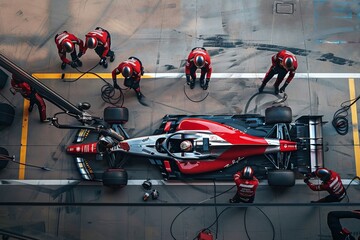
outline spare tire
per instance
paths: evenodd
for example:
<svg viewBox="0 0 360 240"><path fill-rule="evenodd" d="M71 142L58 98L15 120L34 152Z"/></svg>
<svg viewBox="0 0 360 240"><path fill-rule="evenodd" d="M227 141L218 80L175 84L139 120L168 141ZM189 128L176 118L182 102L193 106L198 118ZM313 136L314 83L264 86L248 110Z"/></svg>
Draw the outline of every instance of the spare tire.
<svg viewBox="0 0 360 240"><path fill-rule="evenodd" d="M10 105L5 103L0 103L0 126L10 126L13 122L15 113L15 109Z"/></svg>
<svg viewBox="0 0 360 240"><path fill-rule="evenodd" d="M289 170L274 170L268 172L268 184L271 186L277 186L286 187L290 187L295 185L295 174L293 171Z"/></svg>
<svg viewBox="0 0 360 240"><path fill-rule="evenodd" d="M0 159L0 170L5 168L7 165L9 161L10 160L5 159L1 159L1 156ZM8 151L4 148L0 147L0 155L2 155L9 156L9 155Z"/></svg>
<svg viewBox="0 0 360 240"><path fill-rule="evenodd" d="M265 120L266 124L286 123L291 123L292 121L292 111L290 107L284 106L273 106L271 107L266 109L265 112Z"/></svg>
<svg viewBox="0 0 360 240"><path fill-rule="evenodd" d="M129 112L127 108L123 107L108 107L104 109L104 121L110 124L123 124L127 122L128 120Z"/></svg>
<svg viewBox="0 0 360 240"><path fill-rule="evenodd" d="M128 181L128 177L127 173L125 169L107 169L103 174L102 179L104 187L105 186L109 187L113 187L117 188L118 187L122 187L126 186Z"/></svg>

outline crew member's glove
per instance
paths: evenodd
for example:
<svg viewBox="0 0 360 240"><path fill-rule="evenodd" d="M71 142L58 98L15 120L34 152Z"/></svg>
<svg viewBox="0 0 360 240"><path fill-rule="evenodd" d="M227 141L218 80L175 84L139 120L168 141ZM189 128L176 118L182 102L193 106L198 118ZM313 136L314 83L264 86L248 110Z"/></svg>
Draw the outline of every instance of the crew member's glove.
<svg viewBox="0 0 360 240"><path fill-rule="evenodd" d="M304 180L304 184L305 182L306 184L309 182L309 178L305 178Z"/></svg>
<svg viewBox="0 0 360 240"><path fill-rule="evenodd" d="M119 85L115 82L114 83L114 87L115 89L119 89L120 91L120 89Z"/></svg>
<svg viewBox="0 0 360 240"><path fill-rule="evenodd" d="M106 62L106 58L104 57L102 58L101 59L99 63L101 65L105 64Z"/></svg>
<svg viewBox="0 0 360 240"><path fill-rule="evenodd" d="M285 92L286 86L287 88L288 84L286 81L284 84L280 89L280 93L281 93Z"/></svg>
<svg viewBox="0 0 360 240"><path fill-rule="evenodd" d="M190 75L186 75L187 86L188 84L189 86L191 81L190 80Z"/></svg>
<svg viewBox="0 0 360 240"><path fill-rule="evenodd" d="M207 90L208 88L209 83L210 79L208 78L207 78L205 83L203 87L203 90Z"/></svg>
<svg viewBox="0 0 360 240"><path fill-rule="evenodd" d="M70 63L71 67L75 68L78 67L77 63L74 61L73 61Z"/></svg>
<svg viewBox="0 0 360 240"><path fill-rule="evenodd" d="M77 56L79 58L84 54L80 51Z"/></svg>

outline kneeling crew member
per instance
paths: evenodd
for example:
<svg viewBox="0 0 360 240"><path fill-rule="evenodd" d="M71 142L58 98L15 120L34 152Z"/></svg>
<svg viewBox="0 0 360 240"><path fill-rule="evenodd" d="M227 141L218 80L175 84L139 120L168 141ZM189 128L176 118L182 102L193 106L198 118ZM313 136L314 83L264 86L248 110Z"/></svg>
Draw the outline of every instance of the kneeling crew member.
<svg viewBox="0 0 360 240"><path fill-rule="evenodd" d="M240 171L234 174L233 178L235 183L237 187L237 191L235 195L232 199L229 200L230 203L237 203L241 202L246 203L253 203L255 196L256 190L259 184L259 183L258 179L254 176L254 171L250 166L246 166Z"/></svg>
<svg viewBox="0 0 360 240"><path fill-rule="evenodd" d="M193 89L195 85L196 75L196 70L201 68L200 85L205 91L206 89L207 91L210 80L212 72L212 68L210 56L206 49L201 47L197 47L192 49L192 50L188 56L187 61L185 67L186 80L188 85L190 85L190 88ZM206 82L205 79L205 73L206 75Z"/></svg>

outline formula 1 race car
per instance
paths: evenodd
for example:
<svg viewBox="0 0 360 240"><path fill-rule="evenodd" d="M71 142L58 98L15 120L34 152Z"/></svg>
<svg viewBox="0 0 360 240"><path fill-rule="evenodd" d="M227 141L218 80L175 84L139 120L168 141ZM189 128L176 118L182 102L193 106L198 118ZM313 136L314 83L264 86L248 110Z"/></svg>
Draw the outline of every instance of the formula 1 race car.
<svg viewBox="0 0 360 240"><path fill-rule="evenodd" d="M76 136L72 144L65 150L73 156L83 179L95 181L102 181L105 186L123 186L127 184L128 178L127 172L123 167L128 160L140 157L146 159L152 164L159 168L164 179L201 179L224 180L231 179L233 174L243 166L248 165L253 167L258 178L267 179L270 185L283 186L294 186L297 172L309 172L322 165L323 159L322 124L322 116L302 116L293 122L291 108L284 106L274 106L266 109L265 116L254 114L230 115L165 115L158 129L150 136L131 138L126 132L122 125L128 121L128 109L121 107L109 107L105 108L103 117L95 117L86 112L91 106L85 102L75 106L0 54L0 66L15 75L21 80L29 84L44 98L63 110L50 119L53 125L59 128L72 129L78 129ZM62 113L77 119L82 124L76 125L60 124L58 117ZM10 155L4 151L3 155Z"/></svg>
<svg viewBox="0 0 360 240"><path fill-rule="evenodd" d="M292 124L292 113L290 108L285 106L274 106L266 109L265 116L255 114L233 115L167 115L163 117L161 125L152 135L134 138L129 137L121 125L127 121L128 113L127 108L106 108L104 112L104 121L110 125L101 129L83 128L78 131L74 143L67 147L67 153L74 155L79 169L84 179L91 180L102 180L105 185L126 185L127 179L127 172L122 168L124 161L136 157L141 157L147 159L159 168L165 180L172 179L205 179L230 180L235 172L245 165L251 165L255 170L256 176L261 179L267 178L270 185L283 186L292 186L295 182L295 174L299 169L309 171L316 166L322 157L322 116L302 116ZM105 160L110 168L103 173L98 167L99 161L89 160L90 154L95 154L97 160ZM54 125L60 127L54 117Z"/></svg>

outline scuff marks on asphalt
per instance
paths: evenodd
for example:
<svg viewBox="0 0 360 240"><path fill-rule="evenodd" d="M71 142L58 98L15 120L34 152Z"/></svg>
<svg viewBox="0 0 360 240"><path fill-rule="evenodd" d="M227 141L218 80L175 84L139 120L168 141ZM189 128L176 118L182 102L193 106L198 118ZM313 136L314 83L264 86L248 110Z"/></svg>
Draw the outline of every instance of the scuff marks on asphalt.
<svg viewBox="0 0 360 240"><path fill-rule="evenodd" d="M331 62L335 64L341 65L345 65L351 66L356 63L356 62L339 57L337 57L333 54L332 53L329 53L321 55L321 57L316 60L324 61L328 61Z"/></svg>

